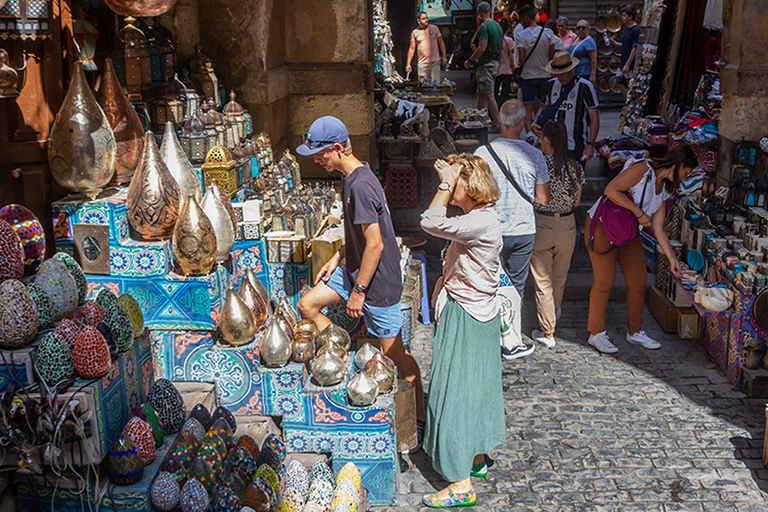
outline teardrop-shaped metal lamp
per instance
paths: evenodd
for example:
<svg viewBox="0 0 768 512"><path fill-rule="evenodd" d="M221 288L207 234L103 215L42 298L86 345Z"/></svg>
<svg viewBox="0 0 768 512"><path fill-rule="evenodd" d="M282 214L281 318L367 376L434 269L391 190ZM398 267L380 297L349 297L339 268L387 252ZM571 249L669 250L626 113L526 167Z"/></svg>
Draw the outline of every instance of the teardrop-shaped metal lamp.
<svg viewBox="0 0 768 512"><path fill-rule="evenodd" d="M182 149L172 122L168 121L165 126L163 141L160 148L160 154L169 171L176 181L179 187L182 197L185 198L192 193L199 202L202 198L202 189L200 181L189 159Z"/></svg>
<svg viewBox="0 0 768 512"><path fill-rule="evenodd" d="M218 248L216 262L222 262L228 258L234 243L234 232L230 218L225 208L217 194L209 188L207 189L201 205L212 224L216 233Z"/></svg>
<svg viewBox="0 0 768 512"><path fill-rule="evenodd" d="M219 331L224 341L229 344L235 346L241 346L250 342L256 332L256 325L252 313L232 287L230 287L219 318Z"/></svg>
<svg viewBox="0 0 768 512"><path fill-rule="evenodd" d="M288 363L292 354L291 338L287 335L278 322L274 322L274 318L269 324L264 334L260 343L260 360L261 364L267 367L283 367Z"/></svg>
<svg viewBox="0 0 768 512"><path fill-rule="evenodd" d="M174 230L172 240L173 254L183 274L193 276L200 276L209 274L214 266L217 253L217 242L215 232L212 225L195 198L194 194L189 194L178 219Z"/></svg>

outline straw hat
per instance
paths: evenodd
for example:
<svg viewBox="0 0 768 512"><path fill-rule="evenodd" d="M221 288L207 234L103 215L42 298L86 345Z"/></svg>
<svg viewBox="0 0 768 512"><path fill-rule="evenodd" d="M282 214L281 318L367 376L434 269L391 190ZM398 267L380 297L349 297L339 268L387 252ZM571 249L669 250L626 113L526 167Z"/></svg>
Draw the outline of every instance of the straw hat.
<svg viewBox="0 0 768 512"><path fill-rule="evenodd" d="M545 67L546 71L553 75L566 73L573 70L579 64L579 59L573 57L566 51L557 51L555 54L553 59L547 63Z"/></svg>

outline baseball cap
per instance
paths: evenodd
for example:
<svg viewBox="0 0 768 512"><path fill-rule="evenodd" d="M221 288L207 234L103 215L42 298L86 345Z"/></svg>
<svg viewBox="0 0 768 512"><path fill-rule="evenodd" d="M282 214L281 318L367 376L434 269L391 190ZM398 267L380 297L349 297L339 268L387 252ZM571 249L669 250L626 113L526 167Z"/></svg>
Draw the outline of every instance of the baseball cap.
<svg viewBox="0 0 768 512"><path fill-rule="evenodd" d="M349 139L348 130L342 121L335 117L331 116L325 116L314 120L305 136L304 143L297 147L296 151L299 155L306 156L311 156L332 146L336 143L343 144Z"/></svg>
<svg viewBox="0 0 768 512"><path fill-rule="evenodd" d="M478 4L477 9L480 12L487 12L491 10L491 4L485 1L483 1Z"/></svg>

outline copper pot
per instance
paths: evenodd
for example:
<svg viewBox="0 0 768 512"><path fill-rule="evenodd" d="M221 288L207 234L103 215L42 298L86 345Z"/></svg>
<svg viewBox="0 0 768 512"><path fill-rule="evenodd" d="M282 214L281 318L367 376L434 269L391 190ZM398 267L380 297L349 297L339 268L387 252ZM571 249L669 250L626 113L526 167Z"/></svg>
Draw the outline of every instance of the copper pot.
<svg viewBox="0 0 768 512"><path fill-rule="evenodd" d="M159 16L165 13L175 5L177 0L104 0L105 4L116 13L124 16L147 17Z"/></svg>

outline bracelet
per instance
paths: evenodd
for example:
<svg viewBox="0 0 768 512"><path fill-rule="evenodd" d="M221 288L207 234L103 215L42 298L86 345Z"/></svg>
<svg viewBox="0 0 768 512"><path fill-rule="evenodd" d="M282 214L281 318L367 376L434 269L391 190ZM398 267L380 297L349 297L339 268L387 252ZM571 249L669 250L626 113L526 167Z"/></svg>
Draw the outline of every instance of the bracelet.
<svg viewBox="0 0 768 512"><path fill-rule="evenodd" d="M645 215L645 212L641 210L641 214L638 216L637 214L636 217L638 219L643 218L641 217Z"/></svg>
<svg viewBox="0 0 768 512"><path fill-rule="evenodd" d="M588 141L586 144L586 145L590 145L594 146L595 144L595 142Z"/></svg>

